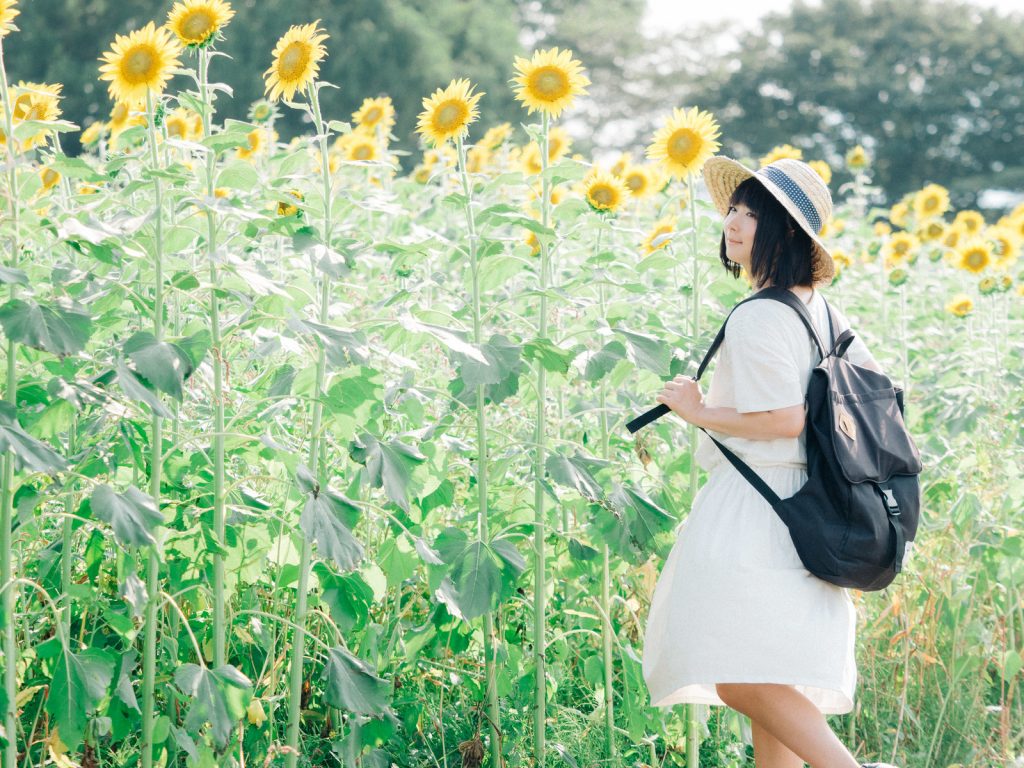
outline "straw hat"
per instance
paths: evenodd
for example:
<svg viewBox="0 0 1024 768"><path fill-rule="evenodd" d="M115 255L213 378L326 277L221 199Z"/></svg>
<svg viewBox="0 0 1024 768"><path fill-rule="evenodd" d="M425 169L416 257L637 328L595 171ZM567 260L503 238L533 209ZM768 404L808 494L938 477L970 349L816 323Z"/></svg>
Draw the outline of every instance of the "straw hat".
<svg viewBox="0 0 1024 768"><path fill-rule="evenodd" d="M832 215L833 205L829 189L820 176L807 164L799 160L788 158L777 160L756 171L751 170L734 160L724 156L714 156L704 163L702 174L713 203L721 215L726 216L733 191L746 179L754 177L773 195L792 216L796 222L810 237L813 243L812 260L812 279L815 284L830 284L835 273L833 260L819 234Z"/></svg>

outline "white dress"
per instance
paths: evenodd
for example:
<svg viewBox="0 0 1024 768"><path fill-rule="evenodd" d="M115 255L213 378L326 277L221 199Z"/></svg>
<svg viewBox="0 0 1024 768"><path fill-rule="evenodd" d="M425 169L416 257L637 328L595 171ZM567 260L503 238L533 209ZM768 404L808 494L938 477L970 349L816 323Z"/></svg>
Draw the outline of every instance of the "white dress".
<svg viewBox="0 0 1024 768"><path fill-rule="evenodd" d="M710 473L681 526L655 588L645 634L642 669L654 706L694 703L725 705L716 693L715 683L775 683L793 685L827 715L852 711L857 675L855 656L856 611L846 589L818 579L803 567L785 525L764 499L701 432L695 460ZM711 407L732 407L741 412L773 410L804 403L810 373L820 356L794 309L769 299L742 304L731 316L704 401ZM750 440L713 433L746 462L782 497L789 497L806 482L805 437L767 440ZM816 290L807 306L826 345L829 327L825 302ZM873 360L863 342L857 339L846 354L855 364ZM850 325L840 313L841 326L836 333Z"/></svg>

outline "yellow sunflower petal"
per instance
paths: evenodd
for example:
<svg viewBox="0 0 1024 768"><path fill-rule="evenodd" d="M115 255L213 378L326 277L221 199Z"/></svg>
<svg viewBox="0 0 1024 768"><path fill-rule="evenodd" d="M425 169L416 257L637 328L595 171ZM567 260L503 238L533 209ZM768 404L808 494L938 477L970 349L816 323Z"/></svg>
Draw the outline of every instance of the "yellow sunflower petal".
<svg viewBox="0 0 1024 768"><path fill-rule="evenodd" d="M13 22L14 18L20 14L20 10L16 9L17 0L0 0L0 38L5 36L14 29Z"/></svg>
<svg viewBox="0 0 1024 768"><path fill-rule="evenodd" d="M443 144L450 139L466 135L469 125L478 118L478 102L484 92L472 93L474 87L468 79L453 80L445 89L437 89L430 97L422 99L423 110L418 117L417 131L435 146Z"/></svg>
<svg viewBox="0 0 1024 768"><path fill-rule="evenodd" d="M117 35L110 51L104 53L101 60L105 62L100 68L100 79L109 81L108 88L111 98L118 102L129 104L138 104L145 101L148 91L156 95L161 94L172 74L172 70L180 65L181 47L165 28L158 28L150 21L146 26L127 35Z"/></svg>
<svg viewBox="0 0 1024 768"><path fill-rule="evenodd" d="M720 146L715 139L720 135L719 126L711 114L694 107L689 110L676 108L671 116L655 134L652 144L647 147L647 156L661 162L667 171L675 176L682 177L700 170L706 160L711 157Z"/></svg>
<svg viewBox="0 0 1024 768"><path fill-rule="evenodd" d="M589 171L582 181L582 190L585 201L595 210L601 212L613 212L621 206L629 193L623 181L609 172L595 168Z"/></svg>
<svg viewBox="0 0 1024 768"><path fill-rule="evenodd" d="M166 27L173 32L182 45L199 47L211 42L216 36L230 21L235 14L230 5L222 0L183 0L183 2L176 2L168 15Z"/></svg>
<svg viewBox="0 0 1024 768"><path fill-rule="evenodd" d="M580 95L587 94L586 87L591 83L583 73L582 62L573 59L573 51L555 48L535 52L530 59L516 57L514 62L516 74L511 81L514 85L515 96L528 110L528 115L538 110L556 119Z"/></svg>
<svg viewBox="0 0 1024 768"><path fill-rule="evenodd" d="M365 98L357 112L352 113L352 118L359 126L369 129L375 129L378 125L385 131L391 128L395 121L395 110L390 96L375 98Z"/></svg>
<svg viewBox="0 0 1024 768"><path fill-rule="evenodd" d="M288 101L293 101L296 92L305 93L312 84L319 70L319 63L326 55L326 49L322 43L330 37L319 27L320 19L313 23L305 25L293 25L284 36L279 39L272 53L274 61L264 74L265 80L265 87L269 100L276 101L283 96Z"/></svg>

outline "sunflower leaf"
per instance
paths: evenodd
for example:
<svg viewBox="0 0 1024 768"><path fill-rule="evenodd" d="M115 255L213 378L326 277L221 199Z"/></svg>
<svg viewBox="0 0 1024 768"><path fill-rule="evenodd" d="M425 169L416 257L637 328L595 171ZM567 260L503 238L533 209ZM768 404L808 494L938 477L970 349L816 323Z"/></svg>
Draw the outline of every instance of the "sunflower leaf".
<svg viewBox="0 0 1024 768"><path fill-rule="evenodd" d="M163 518L152 498L133 486L129 486L125 494L118 494L108 485L104 484L96 487L91 496L91 507L96 517L110 524L118 541L124 544L140 546L155 543L154 530L163 523Z"/></svg>
<svg viewBox="0 0 1024 768"><path fill-rule="evenodd" d="M92 322L88 314L78 307L41 305L32 300L12 299L0 308L0 323L9 339L33 348L47 351L61 358L82 351L91 334Z"/></svg>
<svg viewBox="0 0 1024 768"><path fill-rule="evenodd" d="M386 713L389 709L389 701L392 689L391 683L377 676L375 668L367 662L353 655L340 645L328 650L328 659L322 675L325 682L325 699L330 706L358 714L373 715Z"/></svg>

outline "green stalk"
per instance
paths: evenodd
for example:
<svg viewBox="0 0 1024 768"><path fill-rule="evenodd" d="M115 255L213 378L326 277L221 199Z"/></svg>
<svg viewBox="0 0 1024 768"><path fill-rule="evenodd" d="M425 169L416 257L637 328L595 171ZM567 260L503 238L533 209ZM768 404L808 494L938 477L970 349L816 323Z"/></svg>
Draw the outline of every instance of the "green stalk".
<svg viewBox="0 0 1024 768"><path fill-rule="evenodd" d="M75 512L74 495L74 477L68 483L64 504L65 514L62 526L62 548L61 553L62 575L62 591L64 599L63 621L66 635L70 637L71 614L72 610L71 599L72 571L73 560L72 551L73 525L72 516ZM68 457L73 456L76 450L78 418L76 414L69 428L68 443Z"/></svg>
<svg viewBox="0 0 1024 768"><path fill-rule="evenodd" d="M694 191L694 180L692 174L688 177L688 206L691 218L691 244L692 278L691 295L693 304L692 319L692 338L695 343L700 336L700 311L701 301L698 239ZM687 732L686 741L686 768L699 768L699 704L691 704L686 707ZM698 438L696 426L689 425L690 466L689 481L689 495L691 504L697 493L698 477L698 470L695 458Z"/></svg>
<svg viewBox="0 0 1024 768"><path fill-rule="evenodd" d="M214 386L214 534L219 547L223 547L226 539L225 512L225 431L222 342L217 291L219 283L216 261L216 242L217 234L216 217L208 204L206 208L207 232L207 251L210 274L210 291L211 347L213 358ZM213 558L214 574L214 668L226 664L225 579L223 549L218 549ZM209 100L208 85L209 51L203 48L199 53L199 72L203 133L204 139L210 137L213 108ZM214 198L216 154L213 150L206 153L207 191L208 201Z"/></svg>
<svg viewBox="0 0 1024 768"><path fill-rule="evenodd" d="M144 631L142 718L142 768L153 768L153 743L156 653L157 612L159 592L159 529L153 533L158 539L149 549L147 565L147 601L145 610ZM162 217L162 185L158 176L153 181L156 216L154 246L155 288L153 319L153 333L157 343L163 340ZM162 461L162 417L153 412L151 425L150 492L157 509L161 509L160 496ZM152 93L147 90L147 122L151 159L154 169L159 169L159 155L157 150Z"/></svg>
<svg viewBox="0 0 1024 768"><path fill-rule="evenodd" d="M606 543L603 547L601 601L602 621L602 649L604 672L606 750L608 765L612 768L616 768L618 762L616 757L614 719L613 655L612 650L613 632L610 613L610 549ZM601 442L601 458L606 461L610 460L609 430L607 410L606 383L603 378L600 383L599 394ZM604 286L600 285L599 290L601 317L605 317L605 303ZM600 233L595 251L600 252Z"/></svg>
<svg viewBox="0 0 1024 768"><path fill-rule="evenodd" d="M477 259L477 236L472 205L472 189L466 167L466 153L462 137L456 137L458 155L458 165L464 193L472 277L472 291L474 330L474 342L478 345L483 344L481 302L479 283L479 267ZM483 614L485 670L487 680L486 695L491 729L490 748L492 764L496 768L501 767L500 716L497 689L494 626L493 614L489 611ZM478 536L481 541L489 542L487 484L488 453L484 385L479 383L476 389L477 439Z"/></svg>
<svg viewBox="0 0 1024 768"><path fill-rule="evenodd" d="M312 554L310 541L303 535L295 613L295 634L293 644L289 683L288 720L286 742L290 750L286 757L286 768L293 768L297 765L300 718L300 701L303 676L306 616L308 612L307 595ZM330 248L331 232L331 179L326 135L319 104L317 84L313 82L310 87L310 99L320 147L324 206L324 227L323 238L325 247ZM314 478L318 475L320 460L324 452L320 434L323 411L321 396L326 371L325 348L321 343L318 353L308 460L309 469ZM322 272L319 317L320 324L326 324L329 318L330 276Z"/></svg>
<svg viewBox="0 0 1024 768"><path fill-rule="evenodd" d="M534 542L535 559L534 602L534 656L536 681L534 723L534 755L537 767L544 768L545 762L546 686L545 658L546 612L545 543L544 474L546 447L546 369L538 363L537 381L536 446L534 469L534 501L535 519ZM551 189L546 173L549 159L549 117L546 111L543 115L541 152L542 174L542 226L549 227ZM540 320L538 336L546 339L548 326L547 296L549 264L549 251L546 243L541 241L540 298Z"/></svg>
<svg viewBox="0 0 1024 768"><path fill-rule="evenodd" d="M4 618L4 685L7 703L3 715L3 725L7 735L7 744L3 753L3 768L15 768L17 756L16 722L17 710L16 702L17 686L17 643L15 627L16 591L12 583L12 511L14 472L14 459L11 450L4 453L0 487L0 587L3 591L0 609ZM17 200L16 158L14 149L13 122L3 50L3 38L0 36L0 98L3 102L4 127L7 138L7 170L11 220L14 233L10 247L10 268L16 268L19 261L19 210ZM16 408L16 358L17 348L15 342L8 340L6 347L6 381L5 400ZM12 283L9 289L9 298L14 299L16 295L16 285Z"/></svg>

